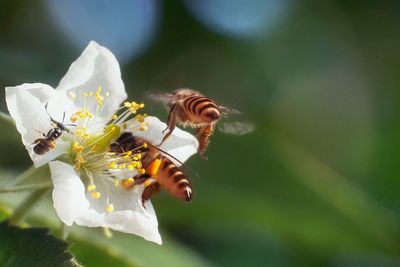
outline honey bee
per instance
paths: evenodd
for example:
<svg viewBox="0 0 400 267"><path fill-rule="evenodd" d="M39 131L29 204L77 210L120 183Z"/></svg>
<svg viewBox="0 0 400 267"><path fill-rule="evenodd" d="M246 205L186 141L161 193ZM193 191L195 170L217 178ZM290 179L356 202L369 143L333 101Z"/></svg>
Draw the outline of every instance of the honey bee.
<svg viewBox="0 0 400 267"><path fill-rule="evenodd" d="M163 103L169 111L167 122L167 128L162 132L165 133L168 129L168 131L163 138L161 144L171 135L177 124L185 127L189 126L196 129L196 133L199 143L199 154L205 159L207 159L204 154L209 143L209 140L215 129L217 122L222 118L226 118L232 115L238 115L242 113L240 111L218 105L215 101L205 96L198 92L191 89L183 88L185 89L178 89L171 93L161 94L154 94L149 96L151 100ZM219 130L226 133L242 135L252 131L254 127L249 121L236 121L231 123L227 122L223 123L219 128Z"/></svg>
<svg viewBox="0 0 400 267"><path fill-rule="evenodd" d="M35 140L31 145L35 145L32 150L37 154L42 155L46 153L55 147L56 145L55 141L61 136L64 131L69 131L64 124L56 121L49 115L51 120L51 122L56 126L49 130L47 134L43 133L44 138L40 138ZM65 114L64 112L63 118L63 122L64 122ZM46 107L46 112L47 110L47 105Z"/></svg>
<svg viewBox="0 0 400 267"><path fill-rule="evenodd" d="M161 187L165 189L171 195L180 200L187 202L191 201L192 195L191 183L188 178L179 167L168 158L168 156L176 159L164 151L156 147L145 139L134 136L131 132L124 132L116 141L110 144L110 152L119 153L123 153L134 150L137 153L141 153L142 157L141 162L146 172L142 175L139 175L134 178L134 183L132 186L140 184L144 184L145 188L142 194L142 204L151 198L153 194L159 192Z"/></svg>

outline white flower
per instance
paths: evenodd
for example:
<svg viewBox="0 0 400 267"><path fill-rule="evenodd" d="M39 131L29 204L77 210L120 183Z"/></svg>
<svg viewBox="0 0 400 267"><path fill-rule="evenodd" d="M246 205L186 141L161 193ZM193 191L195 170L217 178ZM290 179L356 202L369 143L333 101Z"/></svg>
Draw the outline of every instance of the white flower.
<svg viewBox="0 0 400 267"><path fill-rule="evenodd" d="M135 113L144 105L126 101L121 108L121 103L127 98L118 62L110 51L92 41L77 60L71 66L55 90L49 85L39 83L27 84L6 88L6 99L9 112L16 122L17 129L21 135L23 143L36 167L49 163L54 188L52 196L55 210L62 221L70 227L74 222L79 225L93 227L106 227L123 232L136 234L148 240L161 244L156 215L150 201L146 201L143 208L141 196L144 189L144 185L135 185L133 189L122 185L130 178L143 171L139 155L132 154L118 155L107 150L111 142L125 130L143 138L156 145L162 141L162 132L167 126L156 118ZM192 135L177 128L172 135L160 148L183 162L197 151L198 142ZM42 155L35 154L32 143L53 128L51 118L70 126L55 142L55 147Z"/></svg>

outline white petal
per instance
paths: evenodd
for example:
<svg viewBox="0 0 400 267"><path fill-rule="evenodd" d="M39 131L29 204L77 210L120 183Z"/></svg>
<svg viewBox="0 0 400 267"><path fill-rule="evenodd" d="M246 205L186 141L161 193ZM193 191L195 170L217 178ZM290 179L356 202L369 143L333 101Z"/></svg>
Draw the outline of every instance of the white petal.
<svg viewBox="0 0 400 267"><path fill-rule="evenodd" d="M49 163L54 186L53 193L53 205L58 215L63 222L70 226L75 222L77 225L92 227L107 227L113 230L139 235L147 240L161 244L161 238L158 231L158 222L153 208L149 200L146 204L146 210L140 204L143 186L139 186L130 191L125 190L121 187L117 187L112 183L105 189L106 184L98 180L101 177L93 177L97 187L96 189L101 193L102 197L97 200L90 198L81 179L70 165L59 161L54 161ZM109 202L115 206L114 211L110 213L105 213L106 199L107 193L109 198Z"/></svg>
<svg viewBox="0 0 400 267"><path fill-rule="evenodd" d="M41 84L24 84L20 86L6 88L6 99L8 110L15 121L18 132L21 133L22 141L29 153L36 167L43 165L62 154L67 152L69 145L62 142L57 142L56 148L43 155L38 155L33 152L33 147L32 143L39 138L43 138L42 133L46 134L51 128L51 124L50 119L45 109L44 105L54 90L50 86Z"/></svg>
<svg viewBox="0 0 400 267"><path fill-rule="evenodd" d="M71 92L75 93L77 97L74 102L77 107L81 109L83 102L83 98L82 97L84 92L96 91L99 86L102 87L102 92L109 92L109 97L105 97L103 109L99 115L100 117L109 118L118 108L121 103L125 100L127 96L121 76L120 68L118 62L113 54L106 48L97 44L96 42L91 41L87 47L76 61L72 63L69 69L58 85L57 90L65 91L66 95L69 96Z"/></svg>
<svg viewBox="0 0 400 267"><path fill-rule="evenodd" d="M68 164L58 161L54 161L49 163L51 174L51 176L54 186L52 194L53 200L53 205L59 217L66 225L71 226L76 219L83 215L89 214L89 203L85 196L85 188L80 178L76 174L73 168Z"/></svg>
<svg viewBox="0 0 400 267"><path fill-rule="evenodd" d="M143 185L136 186L132 191L127 191L121 187L117 188L114 186L110 188L110 202L114 205L115 209L112 213L107 213L105 219L109 228L122 232L134 234L141 236L145 239L161 245L162 244L161 237L158 231L158 221L153 207L150 201L145 202L145 208L143 208L142 203L141 196L144 189Z"/></svg>
<svg viewBox="0 0 400 267"><path fill-rule="evenodd" d="M191 134L176 127L171 135L159 148L163 150L175 157L182 162L184 162L191 156L197 152L198 148L198 142L196 138ZM148 116L145 120L149 129L146 131L139 131L140 125L139 123L135 123L129 128L138 136L144 138L148 140L154 145L159 145L163 138L164 134L161 132L166 129L167 125L159 120L157 117Z"/></svg>

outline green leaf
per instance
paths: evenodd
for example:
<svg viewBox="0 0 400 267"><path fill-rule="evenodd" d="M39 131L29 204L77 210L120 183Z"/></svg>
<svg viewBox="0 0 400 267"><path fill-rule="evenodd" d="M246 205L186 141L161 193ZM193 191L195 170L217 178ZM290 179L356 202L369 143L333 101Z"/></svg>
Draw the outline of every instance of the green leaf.
<svg viewBox="0 0 400 267"><path fill-rule="evenodd" d="M67 252L68 244L54 237L50 234L48 229L42 228L34 228L24 229L9 225L8 221L0 222L0 266L6 267L21 266L66 266L80 266L69 252Z"/></svg>

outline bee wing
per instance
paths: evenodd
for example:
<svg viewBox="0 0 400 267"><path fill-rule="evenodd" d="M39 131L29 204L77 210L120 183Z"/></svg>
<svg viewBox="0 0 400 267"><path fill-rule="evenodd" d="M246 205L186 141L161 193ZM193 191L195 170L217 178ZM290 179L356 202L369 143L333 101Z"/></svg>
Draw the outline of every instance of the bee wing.
<svg viewBox="0 0 400 267"><path fill-rule="evenodd" d="M221 106L219 106L220 112L221 110L222 117L227 118L231 116L238 116L243 115L245 114L235 109L227 107Z"/></svg>
<svg viewBox="0 0 400 267"><path fill-rule="evenodd" d="M248 120L245 114L237 110L231 108L225 107L220 107L223 119L217 125L218 130L224 133L231 134L239 135L243 135L249 133L253 131L255 127L253 123Z"/></svg>
<svg viewBox="0 0 400 267"><path fill-rule="evenodd" d="M159 94L149 94L148 97L150 100L156 102L164 104L162 105L167 105L172 102L176 100L175 99L174 95L167 93L161 93Z"/></svg>

